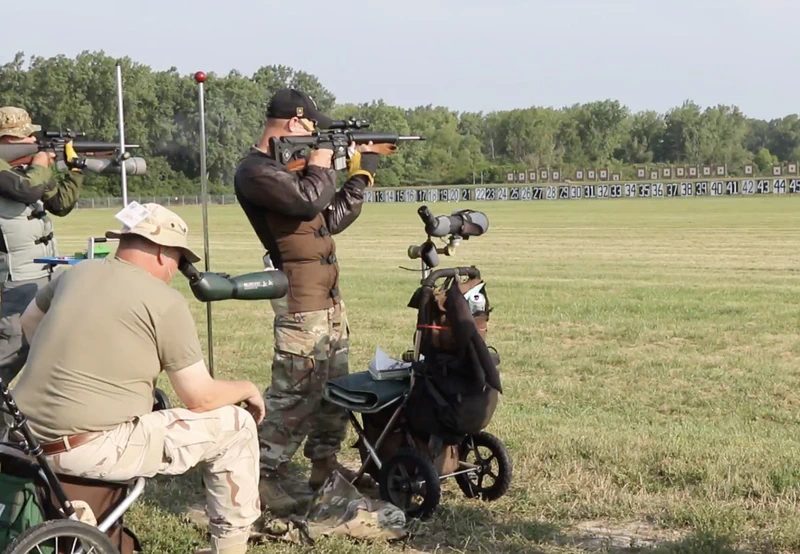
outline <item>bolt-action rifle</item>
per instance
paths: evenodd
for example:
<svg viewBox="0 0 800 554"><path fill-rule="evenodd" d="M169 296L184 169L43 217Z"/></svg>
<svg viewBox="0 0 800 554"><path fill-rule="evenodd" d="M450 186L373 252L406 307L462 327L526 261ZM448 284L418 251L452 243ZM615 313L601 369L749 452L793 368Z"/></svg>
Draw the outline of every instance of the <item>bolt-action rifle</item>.
<svg viewBox="0 0 800 554"><path fill-rule="evenodd" d="M0 144L0 158L12 166L29 165L38 152L50 152L55 153L56 167L60 169L65 167L83 169L96 173L107 174L119 174L123 164L127 175L143 175L146 171L146 161L140 157L130 157L130 153L126 151L124 155L120 155L120 147L118 143L96 141L76 141L75 138L84 137L86 133L67 130L68 131L45 131L37 142L29 144L25 143ZM66 145L71 142L75 154L85 154L67 162ZM135 148L139 145L126 145L125 148Z"/></svg>
<svg viewBox="0 0 800 554"><path fill-rule="evenodd" d="M368 121L351 118L345 121L334 121L327 129L315 131L310 136L294 136L274 137L270 139L270 150L276 161L286 166L288 170L297 171L304 169L307 164L307 158L297 156L307 148L316 149L329 149L334 152L332 166L337 171L345 169L348 157L348 146L352 143L359 145L373 143L369 150L384 155L394 153L397 149L397 144L406 141L414 141L425 140L420 136L404 136L392 133L365 131L361 130L370 126Z"/></svg>

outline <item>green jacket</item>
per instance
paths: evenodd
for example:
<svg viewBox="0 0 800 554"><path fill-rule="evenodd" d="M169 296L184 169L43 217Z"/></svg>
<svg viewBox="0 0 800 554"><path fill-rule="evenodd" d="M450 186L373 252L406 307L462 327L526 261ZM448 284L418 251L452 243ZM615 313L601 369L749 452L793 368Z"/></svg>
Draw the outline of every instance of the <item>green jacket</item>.
<svg viewBox="0 0 800 554"><path fill-rule="evenodd" d="M53 225L46 212L62 217L70 213L76 204L81 192L84 176L80 173L71 171L64 175L57 175L52 169L38 166L28 166L24 168L11 167L6 161L0 160L0 282L9 278L13 281L36 279L48 275L48 265L33 263L34 258L57 256L57 242L53 233Z"/></svg>

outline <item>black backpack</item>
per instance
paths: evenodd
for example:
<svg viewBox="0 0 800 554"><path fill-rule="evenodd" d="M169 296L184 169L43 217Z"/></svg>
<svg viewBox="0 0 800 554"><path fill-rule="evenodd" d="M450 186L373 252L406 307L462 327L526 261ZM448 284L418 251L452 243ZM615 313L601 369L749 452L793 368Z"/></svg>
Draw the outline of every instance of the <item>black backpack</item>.
<svg viewBox="0 0 800 554"><path fill-rule="evenodd" d="M424 355L424 360L414 363L415 383L406 406L405 415L412 432L423 436L436 435L447 445L458 444L468 435L477 433L486 427L494 414L502 389L496 360L485 343L486 329L490 307L487 300L485 311L473 316L463 293L481 282L475 279L462 283L452 279L437 291L424 286L416 291L408 305L418 309L418 328L422 332L420 353Z"/></svg>

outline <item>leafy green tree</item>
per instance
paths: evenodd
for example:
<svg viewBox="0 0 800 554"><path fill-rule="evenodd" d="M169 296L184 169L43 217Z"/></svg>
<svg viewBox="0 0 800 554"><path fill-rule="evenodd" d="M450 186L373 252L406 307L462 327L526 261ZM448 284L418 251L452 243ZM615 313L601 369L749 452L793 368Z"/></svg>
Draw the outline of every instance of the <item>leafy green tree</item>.
<svg viewBox="0 0 800 554"><path fill-rule="evenodd" d="M754 158L754 162L761 172L767 173L773 165L778 163L778 159L777 156L772 155L767 148L761 148L757 153Z"/></svg>
<svg viewBox="0 0 800 554"><path fill-rule="evenodd" d="M682 163L702 163L702 148L705 137L705 131L703 127L702 114L700 107L696 103L687 100L679 107L674 108L668 111L665 117L665 126L663 140L657 158L661 161L672 161Z"/></svg>
<svg viewBox="0 0 800 554"><path fill-rule="evenodd" d="M337 118L361 117L370 120L372 130L425 136L425 142L402 144L396 153L382 160L376 179L379 186L467 183L483 173L485 181L503 182L508 168L560 168L565 175L578 168L606 167L631 177L634 165L660 163L727 163L731 172L753 160L762 172L778 161L800 160L800 119L796 113L770 121L747 118L737 107L721 105L703 109L690 99L663 114L649 110L631 114L627 107L611 99L556 108L532 106L504 111L459 113L442 106L419 106L407 109L389 105L381 99L361 104L338 103L334 94L310 73L280 64L260 67L250 76L233 70L224 75L209 74L205 87L208 180L211 191L230 193L237 162L261 136L269 96L282 87L296 87L310 94L321 109ZM23 106L43 128L82 130L93 140L118 141L116 65L121 64L123 75L126 141L140 146L135 153L148 158L148 175L129 178L129 193L146 196L198 194L200 178L198 88L191 75L182 75L174 68L159 72L128 58L114 58L103 53L85 51L75 56L27 57L20 51L0 67L0 105ZM119 177L88 175L85 196L119 196Z"/></svg>
<svg viewBox="0 0 800 554"><path fill-rule="evenodd" d="M629 110L617 101L605 100L584 105L576 113L578 134L581 140L585 154L590 162L606 162L610 161L615 150L622 144L625 122L629 114Z"/></svg>
<svg viewBox="0 0 800 554"><path fill-rule="evenodd" d="M793 114L780 119L771 121L769 125L769 149L782 161L787 161L793 158L797 159L795 152L800 145L800 119L797 114Z"/></svg>
<svg viewBox="0 0 800 554"><path fill-rule="evenodd" d="M620 150L616 156L633 164L641 164L650 163L656 160L656 152L661 151L665 130L665 122L663 116L654 111L644 111L631 116L627 128L627 135L623 142Z"/></svg>

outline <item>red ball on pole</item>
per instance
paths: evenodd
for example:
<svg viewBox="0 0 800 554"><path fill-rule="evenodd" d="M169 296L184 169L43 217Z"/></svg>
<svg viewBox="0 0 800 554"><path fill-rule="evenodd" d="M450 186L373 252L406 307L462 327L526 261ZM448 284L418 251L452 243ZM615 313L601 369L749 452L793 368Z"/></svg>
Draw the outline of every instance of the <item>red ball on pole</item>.
<svg viewBox="0 0 800 554"><path fill-rule="evenodd" d="M197 71L194 76L194 80L198 83L202 83L206 81L206 74L201 71Z"/></svg>

